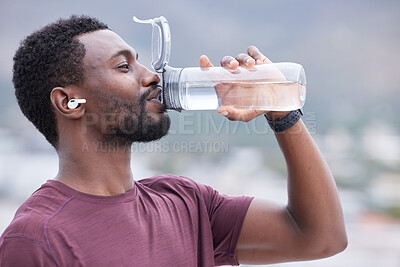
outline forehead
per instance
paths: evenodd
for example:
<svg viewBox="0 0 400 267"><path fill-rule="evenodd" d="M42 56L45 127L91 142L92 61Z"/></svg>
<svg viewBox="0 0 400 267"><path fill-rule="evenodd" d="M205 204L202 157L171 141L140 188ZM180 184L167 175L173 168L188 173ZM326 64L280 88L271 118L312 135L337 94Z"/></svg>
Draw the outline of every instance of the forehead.
<svg viewBox="0 0 400 267"><path fill-rule="evenodd" d="M84 61L89 64L93 64L106 61L114 54L119 51L126 50L130 50L134 54L136 53L133 48L126 43L119 35L112 31L108 30L100 30L81 35L77 38L85 47L86 52Z"/></svg>

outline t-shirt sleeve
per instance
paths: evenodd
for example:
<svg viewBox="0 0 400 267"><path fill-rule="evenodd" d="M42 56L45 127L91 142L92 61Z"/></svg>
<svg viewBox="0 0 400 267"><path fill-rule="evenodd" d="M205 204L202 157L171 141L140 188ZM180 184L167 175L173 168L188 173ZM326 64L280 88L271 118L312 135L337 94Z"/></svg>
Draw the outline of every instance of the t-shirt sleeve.
<svg viewBox="0 0 400 267"><path fill-rule="evenodd" d="M244 220L249 206L253 198L244 196L238 197L231 197L221 194L209 186L198 184L198 186L205 202L211 223L214 248L214 257L216 265L238 265L235 252L237 244Z"/></svg>
<svg viewBox="0 0 400 267"><path fill-rule="evenodd" d="M6 236L1 240L0 249L0 266L27 267L25 266L36 267L46 267L57 266L53 258L50 253L44 245L39 241L29 237L14 237Z"/></svg>

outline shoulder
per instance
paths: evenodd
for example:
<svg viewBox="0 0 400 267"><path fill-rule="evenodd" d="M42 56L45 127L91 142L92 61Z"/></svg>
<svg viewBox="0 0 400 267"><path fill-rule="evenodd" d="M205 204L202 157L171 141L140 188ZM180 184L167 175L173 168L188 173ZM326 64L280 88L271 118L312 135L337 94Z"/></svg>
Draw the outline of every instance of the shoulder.
<svg viewBox="0 0 400 267"><path fill-rule="evenodd" d="M32 194L17 210L13 219L10 224L5 230L1 237L1 241L6 236L14 236L25 237L28 239L37 240L41 242L45 242L44 232L46 221L54 215L57 211L69 198L68 196L46 183Z"/></svg>
<svg viewBox="0 0 400 267"><path fill-rule="evenodd" d="M47 245L43 242L32 237L21 234L8 234L0 239L0 266L57 266L56 262L52 254Z"/></svg>
<svg viewBox="0 0 400 267"><path fill-rule="evenodd" d="M210 186L195 182L195 181L187 177L168 174L160 175L138 181L138 183L151 190L153 190L160 194L166 194L170 195L172 194L184 199L189 200L192 202L199 202L206 207L207 211L210 213L214 205L218 206L219 202L223 200L224 196L220 194Z"/></svg>
<svg viewBox="0 0 400 267"><path fill-rule="evenodd" d="M145 186L150 188L169 187L181 187L196 188L199 184L187 177L174 175L170 174L166 174L162 175L159 175L152 177L140 180L137 182Z"/></svg>
<svg viewBox="0 0 400 267"><path fill-rule="evenodd" d="M205 199L208 198L208 195L212 194L214 190L210 187L206 185L198 183L191 179L187 177L174 175L170 174L163 174L165 175L160 175L149 178L144 179L136 182L143 186L150 189L162 194L173 194L178 195L184 198L196 199L204 202Z"/></svg>
<svg viewBox="0 0 400 267"><path fill-rule="evenodd" d="M174 175L170 174L162 174L164 175L159 175L149 178L143 179L138 181L139 184L157 191L162 190L172 190L177 191L194 192L198 193L203 194L207 191L212 190L209 186L195 182L195 181L187 177Z"/></svg>

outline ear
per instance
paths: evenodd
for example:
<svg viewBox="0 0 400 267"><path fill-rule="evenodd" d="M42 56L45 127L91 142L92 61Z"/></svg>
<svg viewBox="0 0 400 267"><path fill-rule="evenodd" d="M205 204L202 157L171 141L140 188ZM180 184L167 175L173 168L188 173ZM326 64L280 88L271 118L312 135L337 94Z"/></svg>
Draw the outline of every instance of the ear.
<svg viewBox="0 0 400 267"><path fill-rule="evenodd" d="M74 109L69 109L67 105L68 105L68 101L73 98L79 99L81 98L79 95L75 94L73 89L62 87L56 87L54 88L53 88L50 95L50 99L53 107L56 113L61 116L71 119L79 119L83 117L85 113L85 106L81 104L76 108Z"/></svg>

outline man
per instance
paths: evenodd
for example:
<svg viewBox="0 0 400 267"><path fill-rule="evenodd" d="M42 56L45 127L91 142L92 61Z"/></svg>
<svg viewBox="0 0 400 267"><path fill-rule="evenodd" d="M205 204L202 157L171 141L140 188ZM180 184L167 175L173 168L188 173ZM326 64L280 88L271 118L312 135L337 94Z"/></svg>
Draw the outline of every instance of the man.
<svg viewBox="0 0 400 267"><path fill-rule="evenodd" d="M73 16L49 25L27 37L14 56L14 82L17 99L22 111L55 148L59 157L59 172L54 180L49 180L28 199L17 211L15 217L0 239L0 266L210 266L226 264L236 265L240 263L254 264L316 259L333 255L345 249L347 242L341 207L332 175L323 158L301 120L296 117L275 134L288 165L288 205L283 207L264 201L247 197L228 197L220 194L208 186L199 184L185 177L162 175L134 182L130 165L131 154L128 148L134 142L145 142L159 139L168 132L170 121L158 99L160 78L139 63L136 51L102 23L94 18ZM296 113L240 110L225 106L218 112L231 120L249 121L265 112L269 119L282 121ZM223 67L234 69L241 65L251 68L255 64L269 64L269 60L254 47L249 47L248 54L241 54L235 58L227 56L221 62ZM113 150L99 151L94 148L99 142L116 146ZM211 63L205 55L200 58L200 67L212 67ZM83 99L87 100L77 104L72 102Z"/></svg>

